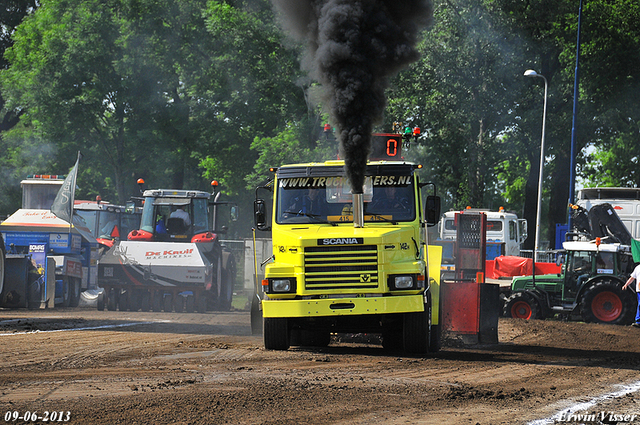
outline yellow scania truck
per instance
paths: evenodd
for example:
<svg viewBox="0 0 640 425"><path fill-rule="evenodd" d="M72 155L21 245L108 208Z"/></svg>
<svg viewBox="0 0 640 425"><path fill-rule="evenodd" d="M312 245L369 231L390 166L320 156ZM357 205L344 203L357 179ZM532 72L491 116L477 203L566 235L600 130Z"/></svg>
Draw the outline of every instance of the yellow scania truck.
<svg viewBox="0 0 640 425"><path fill-rule="evenodd" d="M423 204L422 193L433 189L433 185L419 182L417 171L422 166L404 161L400 156L401 136L397 134L373 135L374 152L379 153L374 160L370 155L362 193L352 194L342 160L280 166L273 169L274 179L256 190L255 213L256 229L272 231L273 256L265 266L264 278L260 283L256 303L262 314L265 349L286 350L292 345L327 346L332 333L364 333L381 334L385 348L400 349L408 353L419 354L437 351L440 345L441 318L440 303L440 275L441 247L427 245L427 227L437 224L440 213L440 199L434 195L426 196ZM272 198L272 207L268 207L268 198ZM267 189L269 196L261 197Z"/></svg>

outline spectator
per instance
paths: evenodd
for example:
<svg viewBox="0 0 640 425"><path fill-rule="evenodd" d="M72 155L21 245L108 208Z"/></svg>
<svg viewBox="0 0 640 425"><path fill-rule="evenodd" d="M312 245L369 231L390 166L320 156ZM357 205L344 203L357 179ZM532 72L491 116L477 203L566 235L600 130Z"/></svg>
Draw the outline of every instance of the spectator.
<svg viewBox="0 0 640 425"><path fill-rule="evenodd" d="M171 213L170 218L178 218L182 219L183 222L185 227L189 227L191 223L190 220L189 214L181 207L183 206L179 206L176 210Z"/></svg>
<svg viewBox="0 0 640 425"><path fill-rule="evenodd" d="M625 290L635 281L636 284L635 287L636 296L638 301L637 311L635 321L631 326L636 327L640 327L640 264L638 264L633 271L631 275L627 281L621 289Z"/></svg>

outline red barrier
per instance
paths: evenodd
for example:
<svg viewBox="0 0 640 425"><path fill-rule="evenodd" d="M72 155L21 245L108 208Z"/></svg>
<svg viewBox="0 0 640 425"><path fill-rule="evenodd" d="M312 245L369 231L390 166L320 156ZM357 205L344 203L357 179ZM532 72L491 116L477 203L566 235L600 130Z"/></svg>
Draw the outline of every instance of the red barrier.
<svg viewBox="0 0 640 425"><path fill-rule="evenodd" d="M497 279L502 277L527 276L532 274L533 264L533 259L514 256L501 256L486 262L486 274L487 278ZM561 273L561 267L554 263L542 262L536 262L536 275L551 274Z"/></svg>

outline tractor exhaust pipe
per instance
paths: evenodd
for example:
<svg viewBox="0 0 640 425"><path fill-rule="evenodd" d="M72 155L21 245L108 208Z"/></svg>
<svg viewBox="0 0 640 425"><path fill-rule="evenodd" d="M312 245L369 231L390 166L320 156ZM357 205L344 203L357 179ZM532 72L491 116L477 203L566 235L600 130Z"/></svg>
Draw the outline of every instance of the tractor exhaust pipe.
<svg viewBox="0 0 640 425"><path fill-rule="evenodd" d="M364 202L363 193L352 193L353 218L354 228L360 228L364 227Z"/></svg>

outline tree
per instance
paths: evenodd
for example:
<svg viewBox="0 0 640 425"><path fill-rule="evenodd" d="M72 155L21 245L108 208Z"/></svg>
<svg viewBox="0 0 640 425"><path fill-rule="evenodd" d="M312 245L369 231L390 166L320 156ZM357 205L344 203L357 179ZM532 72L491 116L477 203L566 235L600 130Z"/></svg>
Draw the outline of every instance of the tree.
<svg viewBox="0 0 640 425"><path fill-rule="evenodd" d="M23 121L24 127L55 144L57 158L68 158L79 149L84 153L86 168L81 167L80 182L91 182L84 195L98 194L123 202L136 190L134 177L144 177L152 187L207 189L203 176L219 176L227 193L235 194L244 191L244 178L257 158L248 150L254 137L273 135L293 116L303 116L307 111L304 89L296 84L299 74L295 50L286 48L275 25L268 2L178 0L86 0L80 1L46 0L40 9L22 24L15 34L15 46L7 53L11 66L2 76L3 87L10 95L12 108L28 110Z"/></svg>
<svg viewBox="0 0 640 425"><path fill-rule="evenodd" d="M493 174L496 167L504 161L503 155L511 148L505 144L505 134L510 131L514 117L512 111L516 109L519 94L523 89L522 82L515 78L511 64L523 55L519 48L523 41L509 32L505 20L489 1L460 2L443 1L436 2L434 27L424 34L424 40L421 45L422 59L397 78L395 88L389 92L390 100L386 115L388 122L406 117L405 124L422 126L425 130L423 156L415 158L427 166L428 180L435 181L445 197L451 199L450 206L460 208L467 206L481 207L493 197L490 191L495 185Z"/></svg>

